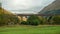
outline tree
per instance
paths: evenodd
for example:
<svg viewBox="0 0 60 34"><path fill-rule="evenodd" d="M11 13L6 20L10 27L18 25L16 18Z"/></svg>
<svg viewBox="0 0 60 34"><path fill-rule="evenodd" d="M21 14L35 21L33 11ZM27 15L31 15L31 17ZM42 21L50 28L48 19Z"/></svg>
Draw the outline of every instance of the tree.
<svg viewBox="0 0 60 34"><path fill-rule="evenodd" d="M55 17L54 15L52 20L54 24L60 24L60 15L56 15Z"/></svg>
<svg viewBox="0 0 60 34"><path fill-rule="evenodd" d="M39 16L33 15L29 17L28 20L27 20L30 25L38 25L42 22L41 21L38 17Z"/></svg>

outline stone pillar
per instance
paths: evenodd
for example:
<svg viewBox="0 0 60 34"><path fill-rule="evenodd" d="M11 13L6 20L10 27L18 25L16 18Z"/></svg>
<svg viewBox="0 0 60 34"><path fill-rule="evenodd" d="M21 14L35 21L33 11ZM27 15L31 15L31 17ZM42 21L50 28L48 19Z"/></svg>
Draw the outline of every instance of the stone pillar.
<svg viewBox="0 0 60 34"><path fill-rule="evenodd" d="M27 16L23 16L23 21L27 21Z"/></svg>
<svg viewBox="0 0 60 34"><path fill-rule="evenodd" d="M27 21L27 16L21 16L21 23L23 21Z"/></svg>
<svg viewBox="0 0 60 34"><path fill-rule="evenodd" d="M0 1L0 7L2 7L2 3Z"/></svg>

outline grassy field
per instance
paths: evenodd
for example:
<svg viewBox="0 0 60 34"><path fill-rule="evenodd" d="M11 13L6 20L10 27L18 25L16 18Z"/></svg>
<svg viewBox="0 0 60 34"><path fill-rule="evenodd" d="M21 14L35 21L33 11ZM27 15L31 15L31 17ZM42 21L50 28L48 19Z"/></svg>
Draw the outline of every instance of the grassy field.
<svg viewBox="0 0 60 34"><path fill-rule="evenodd" d="M15 26L7 27L9 26L0 27L0 34L60 34L60 26L50 26L46 25L34 26L26 26L20 25L22 26Z"/></svg>

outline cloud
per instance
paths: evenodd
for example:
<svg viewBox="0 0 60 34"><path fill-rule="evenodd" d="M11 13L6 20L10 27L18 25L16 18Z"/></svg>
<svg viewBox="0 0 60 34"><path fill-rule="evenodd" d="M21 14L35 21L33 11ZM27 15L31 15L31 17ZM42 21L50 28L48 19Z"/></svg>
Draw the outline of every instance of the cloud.
<svg viewBox="0 0 60 34"><path fill-rule="evenodd" d="M29 11L27 12L37 11L37 12L41 10L39 9L41 9L54 1L55 0L2 0L2 4L3 8L7 9L8 10L12 10L10 11L15 12L15 11L11 11L13 10L18 10L17 12L19 12L19 11L20 9L21 11L20 12L26 12ZM27 11L24 11L25 10Z"/></svg>

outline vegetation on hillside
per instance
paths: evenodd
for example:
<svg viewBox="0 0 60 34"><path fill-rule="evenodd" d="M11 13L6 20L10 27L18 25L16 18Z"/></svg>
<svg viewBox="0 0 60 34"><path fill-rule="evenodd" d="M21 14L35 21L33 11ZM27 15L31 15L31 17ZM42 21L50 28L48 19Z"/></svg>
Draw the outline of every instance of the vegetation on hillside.
<svg viewBox="0 0 60 34"><path fill-rule="evenodd" d="M52 17L53 24L57 24L60 25L60 15L56 15L58 16L53 16L53 19Z"/></svg>
<svg viewBox="0 0 60 34"><path fill-rule="evenodd" d="M5 10L1 8L0 9L0 25L2 25L13 24L19 23L19 21L18 17L14 14L12 14L12 13Z"/></svg>
<svg viewBox="0 0 60 34"><path fill-rule="evenodd" d="M45 18L47 24L52 25L58 25L59 24L60 26L60 15L56 15L52 16L48 16L47 18Z"/></svg>

